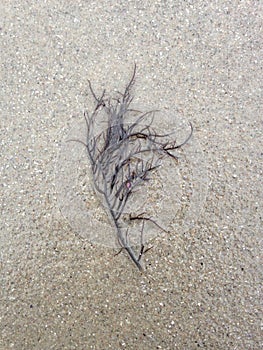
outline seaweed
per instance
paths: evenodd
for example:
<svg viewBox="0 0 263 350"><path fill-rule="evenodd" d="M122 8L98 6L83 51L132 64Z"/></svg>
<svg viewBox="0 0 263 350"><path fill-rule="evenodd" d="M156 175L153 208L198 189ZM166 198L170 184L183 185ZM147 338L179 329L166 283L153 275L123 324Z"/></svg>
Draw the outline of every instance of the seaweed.
<svg viewBox="0 0 263 350"><path fill-rule="evenodd" d="M115 229L118 241L122 250L126 251L139 270L143 270L141 260L144 253L151 248L145 249L143 242L143 234L145 222L150 222L160 229L164 230L156 221L144 213L133 215L129 213L128 220L125 215L128 201L139 191L144 191L151 178L152 174L158 170L164 157L169 157L177 161L177 157L173 154L174 150L180 148L188 142L192 135L193 129L191 124L191 132L183 143L177 144L175 140L170 141L171 134L158 134L153 126L154 118L156 111L141 112L130 108L133 98L130 92L135 82L136 68L135 64L132 76L123 93L118 92L116 98L109 98L105 96L105 91L98 97L95 93L89 80L89 89L95 101L95 107L92 113L84 112L87 130L87 137L85 145L90 163L95 190L101 198ZM129 243L129 223L136 221L141 222L139 252L135 253L135 248ZM95 130L96 121L102 112L106 115L107 127L96 135ZM132 121L127 120L132 112L134 117Z"/></svg>

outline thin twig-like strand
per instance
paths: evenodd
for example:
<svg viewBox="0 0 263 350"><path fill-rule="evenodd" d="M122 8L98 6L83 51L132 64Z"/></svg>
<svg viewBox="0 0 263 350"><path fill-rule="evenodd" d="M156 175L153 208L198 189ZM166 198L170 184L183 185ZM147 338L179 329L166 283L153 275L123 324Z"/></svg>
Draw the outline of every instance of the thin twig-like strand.
<svg viewBox="0 0 263 350"><path fill-rule="evenodd" d="M172 151L181 147L187 143L192 135L193 129L190 123L191 130L190 134L184 142L179 145L174 141L167 141L167 137L171 136L174 133L158 134L152 126L153 124L155 111L142 112L129 108L132 101L131 90L135 82L136 68L136 64L131 79L123 93L118 92L119 96L113 99L105 98L105 89L100 97L97 97L89 80L88 82L91 93L96 103L93 113L84 112L87 130L87 143L79 141L84 144L87 150L88 157L90 161L95 189L102 197L116 231L117 239L122 249L125 249L128 254L139 270L142 270L141 260L142 256L148 249L145 250L142 241L144 228L146 221L151 222L160 229L165 231L157 222L150 217L142 214L135 216L130 215L129 221L142 221L140 247L138 256L129 242L128 237L129 228L123 226L123 217L127 203L134 193L138 190L143 190L145 183L149 181L149 174L155 171L160 165L160 160L164 157L169 157L177 159ZM95 137L95 122L102 110L107 116L107 128ZM136 115L136 120L128 125L127 115L132 112ZM150 118L150 121L145 121Z"/></svg>

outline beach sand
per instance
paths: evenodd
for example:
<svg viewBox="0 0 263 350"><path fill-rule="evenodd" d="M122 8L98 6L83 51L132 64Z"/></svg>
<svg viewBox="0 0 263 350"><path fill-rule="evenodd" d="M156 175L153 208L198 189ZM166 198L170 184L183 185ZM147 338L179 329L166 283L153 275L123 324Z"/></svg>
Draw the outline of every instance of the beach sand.
<svg viewBox="0 0 263 350"><path fill-rule="evenodd" d="M1 217L0 244L1 270L0 349L48 349L144 349L260 349L261 343L260 324L262 320L261 301L262 268L260 264L262 221L262 5L259 1L144 1L40 1L1 1L1 29L0 33L1 53L1 163ZM140 273L123 251L115 257L116 250L101 245L77 232L61 210L58 199L60 194L56 182L56 169L60 169L59 157L69 131L83 121L84 109L91 110L92 99L88 87L88 78L99 95L105 88L110 95L122 91L131 76L135 61L138 67L134 89L134 105L146 109L158 109L171 114L171 119L182 118L192 123L197 152L188 168L192 176L188 197L195 225L179 228L175 223L184 220L184 212L175 209L169 233L157 235L149 244L152 248L142 257L146 272ZM190 189L196 189L194 198Z"/></svg>

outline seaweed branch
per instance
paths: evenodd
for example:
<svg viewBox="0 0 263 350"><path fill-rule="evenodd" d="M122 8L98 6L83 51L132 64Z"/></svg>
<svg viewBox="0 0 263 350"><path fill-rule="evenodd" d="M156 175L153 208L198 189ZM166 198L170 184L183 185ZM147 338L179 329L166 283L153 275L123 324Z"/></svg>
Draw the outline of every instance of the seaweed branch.
<svg viewBox="0 0 263 350"><path fill-rule="evenodd" d="M95 189L101 197L115 228L118 241L122 249L125 249L128 254L137 267L142 271L141 258L145 251L142 238L145 222L150 221L159 228L163 230L157 222L148 216L144 216L144 213L136 216L129 215L129 222L138 220L142 222L140 246L139 254L137 254L132 246L129 242L129 228L125 227L123 217L128 200L139 190L143 191L143 188L150 179L150 175L161 166L161 158L166 157L177 158L172 152L187 143L191 136L193 131L192 124L190 133L186 140L181 144L177 144L176 141L166 141L171 134L158 134L153 126L154 115L156 111L149 111L144 113L131 109L130 105L133 99L131 95L131 90L135 82L136 68L136 64L131 78L123 93L118 92L118 97L114 99L105 98L105 89L100 97L96 95L89 80L89 87L92 95L95 101L95 106L94 111L90 114L84 113L87 129L87 140L85 145L90 162ZM107 115L107 128L95 137L95 124L99 114L103 112ZM129 123L128 116L131 112L135 113L136 117L135 121Z"/></svg>

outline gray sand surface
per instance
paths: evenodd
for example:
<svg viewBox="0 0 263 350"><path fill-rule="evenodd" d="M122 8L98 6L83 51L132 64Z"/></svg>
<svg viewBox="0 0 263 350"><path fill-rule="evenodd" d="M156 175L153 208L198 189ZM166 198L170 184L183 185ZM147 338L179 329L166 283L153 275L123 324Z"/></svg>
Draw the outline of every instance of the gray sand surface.
<svg viewBox="0 0 263 350"><path fill-rule="evenodd" d="M0 165L1 173L0 202L1 206L0 237L1 288L0 301L0 350L55 349L183 349L260 349L262 345L260 326L262 322L262 268L260 264L262 229L262 1L184 1L180 0L114 1L52 0L48 1L2 0L0 6L1 89L0 93L1 113ZM175 111L193 124L195 137L203 153L199 167L206 167L208 178L204 203L198 220L190 230L172 230L155 238L151 243L152 248L144 256L145 273L141 274L124 253L114 256L116 250L100 246L80 236L62 214L58 205L55 170L63 142L70 129L83 119L83 111L91 105L87 79L91 80L96 91L100 92L105 88L110 92L123 89L132 73L134 61L138 67L134 91L135 101L139 106Z"/></svg>

